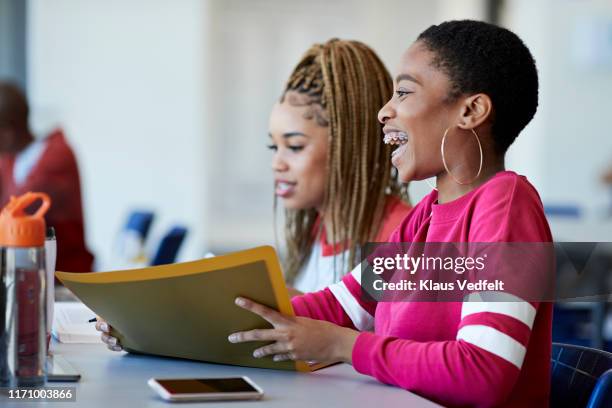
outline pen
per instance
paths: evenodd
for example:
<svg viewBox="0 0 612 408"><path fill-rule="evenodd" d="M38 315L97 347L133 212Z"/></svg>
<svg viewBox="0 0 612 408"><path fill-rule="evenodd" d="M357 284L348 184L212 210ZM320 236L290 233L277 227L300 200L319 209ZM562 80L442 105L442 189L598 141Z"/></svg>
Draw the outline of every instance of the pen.
<svg viewBox="0 0 612 408"><path fill-rule="evenodd" d="M95 317L90 319L89 318L88 323L96 322L97 320L97 318Z"/></svg>

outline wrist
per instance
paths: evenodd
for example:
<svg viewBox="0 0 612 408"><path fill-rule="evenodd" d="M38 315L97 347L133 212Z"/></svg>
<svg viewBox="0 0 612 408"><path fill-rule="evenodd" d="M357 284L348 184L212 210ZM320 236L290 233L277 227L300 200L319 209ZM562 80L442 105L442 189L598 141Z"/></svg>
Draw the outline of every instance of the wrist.
<svg viewBox="0 0 612 408"><path fill-rule="evenodd" d="M340 361L347 363L352 364L352 353L356 340L360 333L359 331L354 330L347 328L342 327L338 337L336 356L335 360Z"/></svg>

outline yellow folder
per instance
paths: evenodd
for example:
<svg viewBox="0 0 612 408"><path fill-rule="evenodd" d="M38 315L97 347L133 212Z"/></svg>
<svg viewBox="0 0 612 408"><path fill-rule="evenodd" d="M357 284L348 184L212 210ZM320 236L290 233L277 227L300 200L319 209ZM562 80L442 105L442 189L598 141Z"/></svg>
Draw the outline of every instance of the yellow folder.
<svg viewBox="0 0 612 408"><path fill-rule="evenodd" d="M265 342L232 344L227 339L229 334L252 329L271 328L270 324L258 316L235 305L233 300L239 295L275 309L288 316L294 315L275 250L268 245L251 249L196 261L129 270L89 273L56 272L56 277L85 304L113 327L113 334L127 351L242 366L304 371L310 371L322 366L299 361L274 362L270 357L254 358L251 353Z"/></svg>

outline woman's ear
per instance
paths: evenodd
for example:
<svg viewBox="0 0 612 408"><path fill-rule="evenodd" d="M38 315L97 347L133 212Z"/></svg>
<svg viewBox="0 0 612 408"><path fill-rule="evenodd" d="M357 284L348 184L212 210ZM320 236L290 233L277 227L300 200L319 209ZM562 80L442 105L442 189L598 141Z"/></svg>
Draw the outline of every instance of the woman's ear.
<svg viewBox="0 0 612 408"><path fill-rule="evenodd" d="M487 94L480 93L469 96L464 99L459 120L458 127L465 130L475 129L491 118L493 107L491 99Z"/></svg>

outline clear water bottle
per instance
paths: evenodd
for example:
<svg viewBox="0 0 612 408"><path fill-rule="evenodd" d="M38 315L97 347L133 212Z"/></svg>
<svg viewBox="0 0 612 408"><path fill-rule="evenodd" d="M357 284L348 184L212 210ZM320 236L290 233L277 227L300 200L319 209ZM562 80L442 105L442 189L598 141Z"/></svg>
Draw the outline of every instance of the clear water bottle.
<svg viewBox="0 0 612 408"><path fill-rule="evenodd" d="M44 384L46 380L47 334L46 305L45 235L46 229L44 215L50 207L50 199L45 193L27 193L19 197L13 197L0 214L0 252L2 284L0 288L0 380L0 386L14 387L18 386L35 386ZM41 203L35 213L29 212L39 200Z"/></svg>

